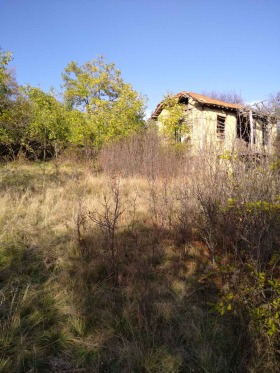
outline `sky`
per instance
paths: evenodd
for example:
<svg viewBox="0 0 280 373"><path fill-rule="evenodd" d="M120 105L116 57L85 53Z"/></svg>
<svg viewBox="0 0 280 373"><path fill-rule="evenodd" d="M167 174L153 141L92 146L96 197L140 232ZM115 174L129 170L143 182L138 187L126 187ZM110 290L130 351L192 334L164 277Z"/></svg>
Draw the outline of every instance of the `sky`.
<svg viewBox="0 0 280 373"><path fill-rule="evenodd" d="M18 83L39 86L46 91L53 87L60 92L62 83L61 74L71 59L81 64L94 59L99 55L104 55L107 63L114 62L117 68L121 70L124 81L148 98L147 113L151 112L167 92L177 93L184 90L195 92L210 91L225 92L234 91L243 96L247 103L265 99L272 93L280 90L280 0L101 0L0 0L0 47L5 51L12 51L14 59L11 64L15 69Z"/></svg>

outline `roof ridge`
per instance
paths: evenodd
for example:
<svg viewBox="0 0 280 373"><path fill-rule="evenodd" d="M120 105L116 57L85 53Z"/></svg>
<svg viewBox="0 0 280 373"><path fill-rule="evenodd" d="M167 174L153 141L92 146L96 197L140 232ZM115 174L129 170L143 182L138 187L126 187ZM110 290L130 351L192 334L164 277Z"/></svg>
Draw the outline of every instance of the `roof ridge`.
<svg viewBox="0 0 280 373"><path fill-rule="evenodd" d="M178 93L173 96L178 98L179 99L183 97L190 97L199 103L209 105L211 106L222 107L229 110L235 110L240 109L244 107L244 105L231 103L213 98L197 93L189 91L182 91ZM162 110L163 109L162 100L157 106L155 110L152 115L152 119L158 116Z"/></svg>
<svg viewBox="0 0 280 373"><path fill-rule="evenodd" d="M193 92L189 91L181 91L183 92L179 92L176 96L180 97L183 93L184 96L185 94L190 96L195 99L199 101L204 101L207 103L222 106L234 108L240 108L244 106L244 105L239 104L235 103L231 103L226 101L215 98L210 97L203 94Z"/></svg>

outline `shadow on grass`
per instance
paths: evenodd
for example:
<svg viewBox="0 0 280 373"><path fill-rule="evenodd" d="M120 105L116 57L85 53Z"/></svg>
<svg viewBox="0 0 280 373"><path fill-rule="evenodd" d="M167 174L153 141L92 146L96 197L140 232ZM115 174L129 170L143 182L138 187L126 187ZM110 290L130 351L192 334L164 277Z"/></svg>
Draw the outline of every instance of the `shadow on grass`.
<svg viewBox="0 0 280 373"><path fill-rule="evenodd" d="M80 367L85 367L92 372L246 372L246 351L250 350L245 330L241 330L238 318L214 314L207 303L217 301L217 289L213 283L201 280L209 263L203 254L203 247L198 245L194 247L175 247L170 233L161 229L156 234L154 229L140 224L137 229L120 231L116 236L117 266L118 280L112 270L110 253L108 249L108 239L97 229L92 229L84 238L80 257L72 261L71 283L79 317L75 321L77 337L82 338L84 342L74 353L74 359Z"/></svg>
<svg viewBox="0 0 280 373"><path fill-rule="evenodd" d="M22 165L15 162L0 166L0 192L21 193L29 190L36 193L41 193L45 187L55 184L55 186L63 186L67 184L71 178L75 177L77 180L84 172L78 169L73 176L73 171L70 172L66 169L59 168L55 163L39 163Z"/></svg>
<svg viewBox="0 0 280 373"><path fill-rule="evenodd" d="M64 331L65 317L60 313L55 300L50 291L48 284L51 278L51 269L47 269L39 248L24 247L13 243L0 244L0 275L1 299L0 318L1 322L0 337L0 372L47 372L52 371L53 360L63 352L67 345L67 336Z"/></svg>

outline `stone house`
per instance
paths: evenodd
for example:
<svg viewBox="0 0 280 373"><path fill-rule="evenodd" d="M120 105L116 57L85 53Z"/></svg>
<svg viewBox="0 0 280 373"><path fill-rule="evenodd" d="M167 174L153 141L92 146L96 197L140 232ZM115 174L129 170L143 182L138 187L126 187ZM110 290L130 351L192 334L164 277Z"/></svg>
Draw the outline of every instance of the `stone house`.
<svg viewBox="0 0 280 373"><path fill-rule="evenodd" d="M258 154L266 154L272 151L273 145L277 132L277 122L272 116L248 106L230 103L225 102L196 93L183 91L174 96L178 99L178 104L184 105L184 115L183 120L187 125L188 133L174 134L176 142L186 142L190 144L190 148L195 152L200 150L207 146L214 147L220 150L224 150L233 151L235 148L244 153L252 152ZM158 122L159 128L162 126L161 119L169 115L162 102L157 107L150 118Z"/></svg>

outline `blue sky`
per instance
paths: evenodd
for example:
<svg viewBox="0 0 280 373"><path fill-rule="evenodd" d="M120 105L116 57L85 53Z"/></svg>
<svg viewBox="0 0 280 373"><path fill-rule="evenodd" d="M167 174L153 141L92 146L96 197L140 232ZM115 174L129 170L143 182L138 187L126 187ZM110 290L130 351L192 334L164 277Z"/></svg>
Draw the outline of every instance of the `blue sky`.
<svg viewBox="0 0 280 373"><path fill-rule="evenodd" d="M52 86L59 90L62 83L61 74L69 61L74 60L81 64L103 54L108 62L115 62L126 82L131 83L136 90L148 96L148 109L152 110L168 91L175 93L184 90L197 92L214 90L224 92L236 90L249 102L266 98L269 94L280 90L280 0L129 0L0 0L0 23L1 27L0 46L4 50L12 50L14 57L12 64L16 69L17 81L22 84L40 85L42 89L47 90Z"/></svg>

